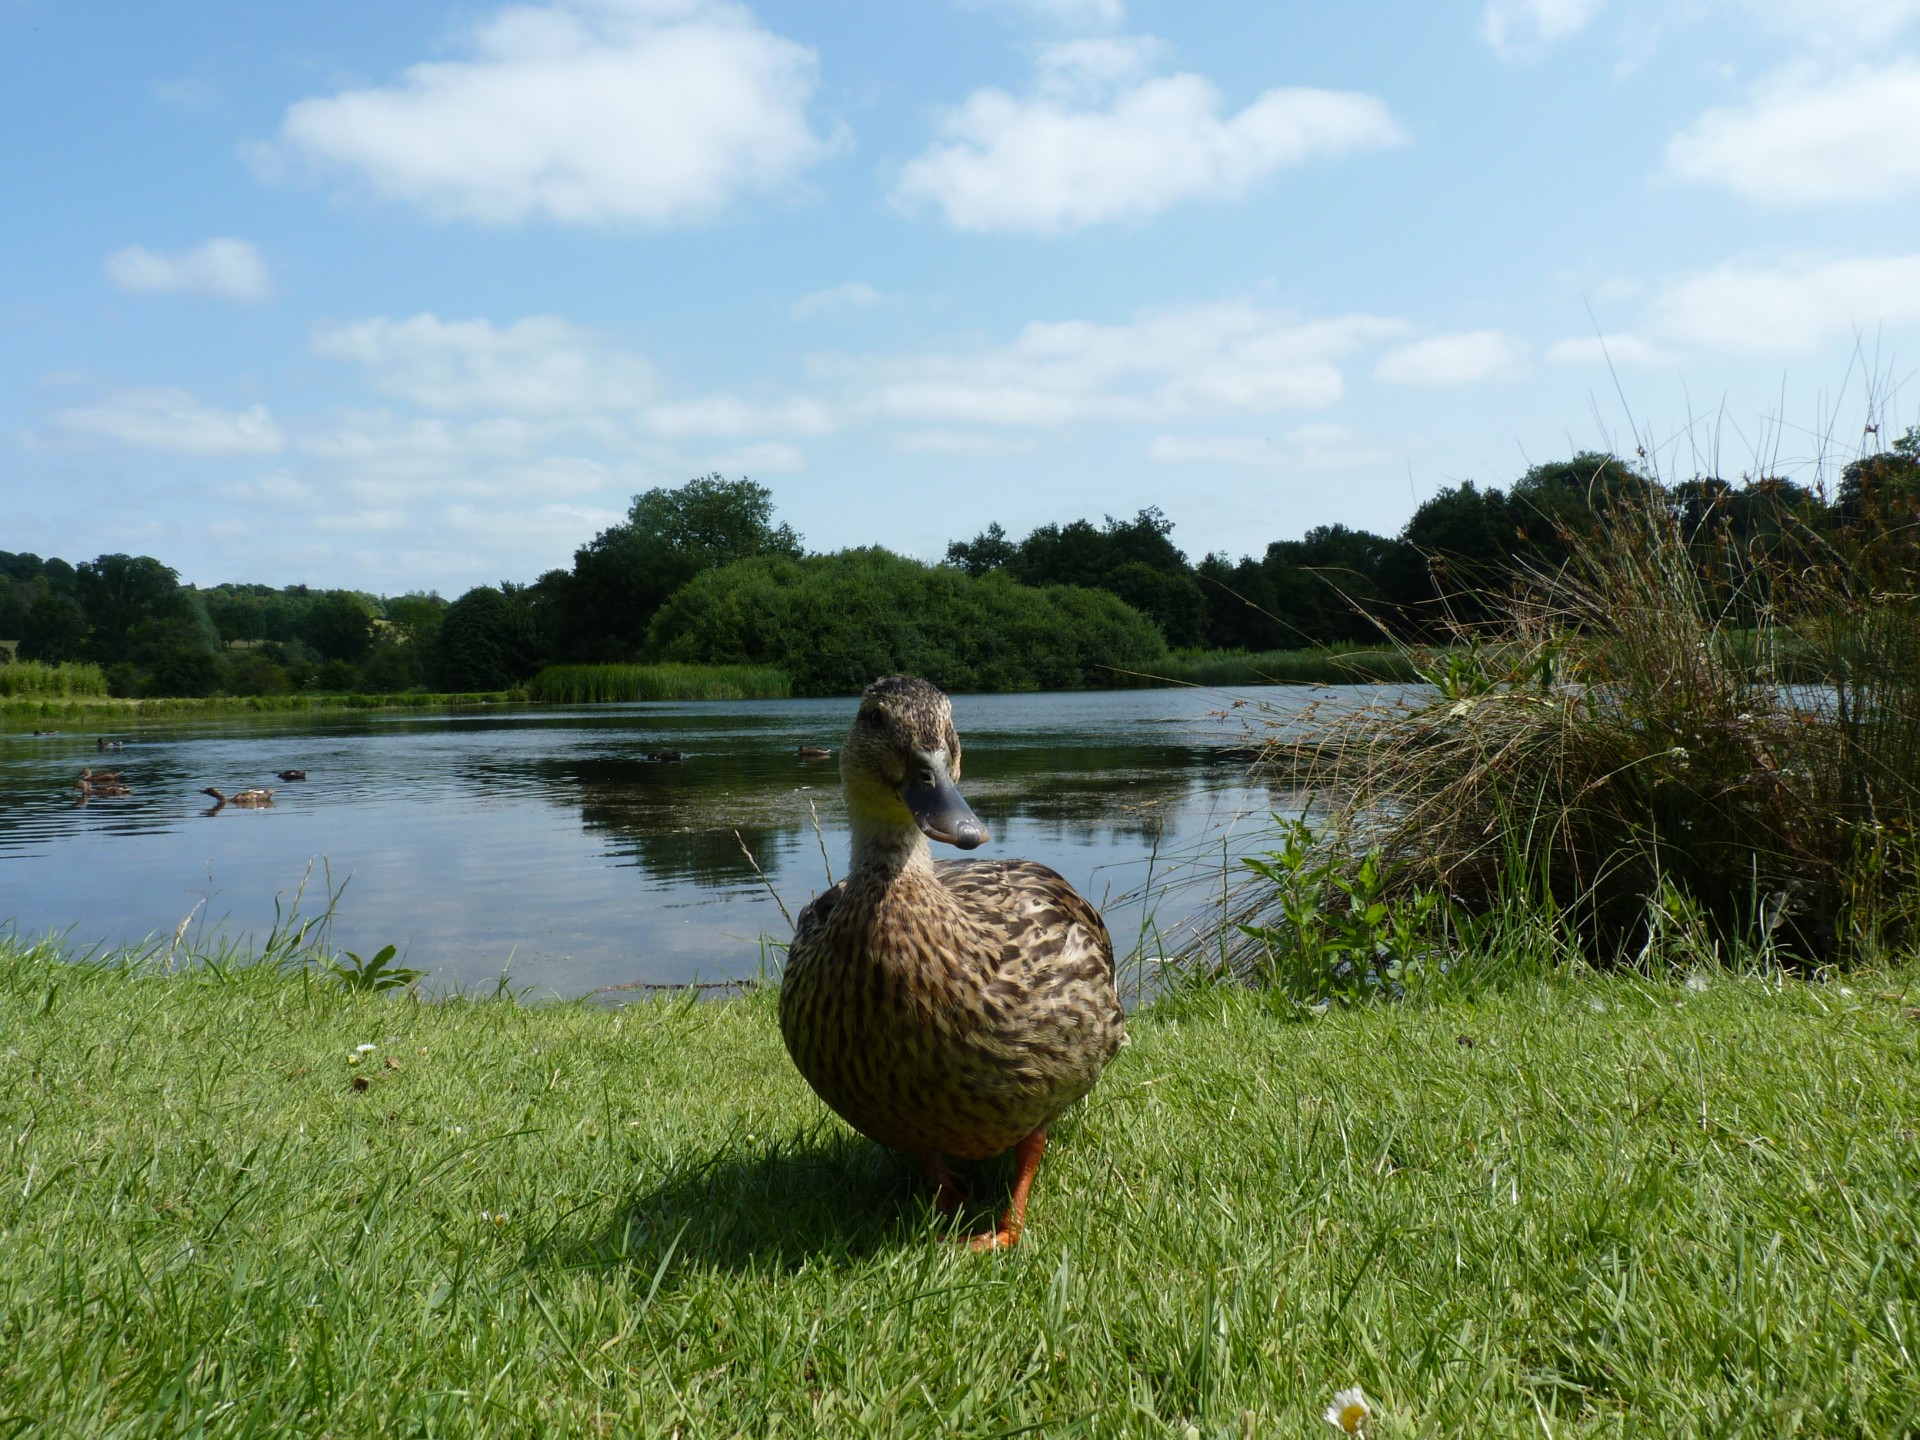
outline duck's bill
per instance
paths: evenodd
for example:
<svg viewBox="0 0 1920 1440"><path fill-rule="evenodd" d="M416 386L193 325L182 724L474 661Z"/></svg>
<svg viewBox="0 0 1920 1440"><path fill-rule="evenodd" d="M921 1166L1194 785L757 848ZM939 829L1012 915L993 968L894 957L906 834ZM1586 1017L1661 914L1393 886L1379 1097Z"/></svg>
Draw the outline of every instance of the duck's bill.
<svg viewBox="0 0 1920 1440"><path fill-rule="evenodd" d="M988 831L946 774L937 771L932 783L909 782L903 789L902 795L922 832L931 839L967 850L975 848L990 839Z"/></svg>

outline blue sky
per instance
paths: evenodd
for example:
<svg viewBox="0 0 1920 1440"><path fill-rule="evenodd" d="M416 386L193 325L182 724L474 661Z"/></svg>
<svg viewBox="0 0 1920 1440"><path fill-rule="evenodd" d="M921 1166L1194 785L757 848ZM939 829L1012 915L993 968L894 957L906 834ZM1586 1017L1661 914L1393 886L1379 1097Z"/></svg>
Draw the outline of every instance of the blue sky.
<svg viewBox="0 0 1920 1440"><path fill-rule="evenodd" d="M875 542L930 559L977 530L1163 507L1188 553L1247 552L1335 520L1391 532L1434 490L1467 477L1495 485L1577 448L1644 445L1665 475L1776 469L1808 479L1920 418L1908 376L1920 359L1920 0L1386 0L1351 6L1102 0L761 0L559 0L549 4L87 5L1 0L0 547L82 559L110 549L157 554L195 583L241 580L449 592L559 566L638 491L715 470L760 480L814 549Z"/></svg>

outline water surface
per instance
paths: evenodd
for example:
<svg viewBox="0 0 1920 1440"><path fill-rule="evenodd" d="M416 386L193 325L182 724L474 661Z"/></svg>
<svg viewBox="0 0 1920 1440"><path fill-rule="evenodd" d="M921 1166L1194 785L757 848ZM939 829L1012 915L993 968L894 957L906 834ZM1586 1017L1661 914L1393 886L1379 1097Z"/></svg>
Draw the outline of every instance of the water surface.
<svg viewBox="0 0 1920 1440"><path fill-rule="evenodd" d="M836 760L802 762L798 745L838 746L856 702L835 699L618 705L157 722L124 731L125 749L100 756L91 734L0 736L0 916L22 934L65 933L76 950L164 940L186 919L188 939L260 940L312 864L306 910L321 908L321 865L346 884L334 920L333 945L366 955L391 942L440 989L489 985L508 970L516 987L573 996L620 984L710 981L752 974L763 960L762 939L790 933L768 884L793 914L847 864ZM1301 800L1247 775L1248 715L1213 691L1139 691L955 697L965 756L963 789L994 834L982 856L1021 856L1051 863L1105 909L1120 950L1217 900L1223 851L1247 848L1275 809L1297 809ZM71 782L84 765L123 769L133 795L78 804ZM199 790L209 784L230 793L252 785L276 787L270 810L214 809ZM1329 693L1276 688L1254 692L1273 715L1292 715ZM1147 881L1182 866L1205 882L1139 896ZM304 784L272 778L287 767L308 772ZM668 748L685 754L679 763L646 758Z"/></svg>

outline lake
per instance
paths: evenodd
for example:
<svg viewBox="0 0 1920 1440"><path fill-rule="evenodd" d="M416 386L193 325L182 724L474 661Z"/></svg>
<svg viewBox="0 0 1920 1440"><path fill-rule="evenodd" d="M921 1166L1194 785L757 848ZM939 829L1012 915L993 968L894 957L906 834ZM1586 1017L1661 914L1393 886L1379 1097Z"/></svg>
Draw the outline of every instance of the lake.
<svg viewBox="0 0 1920 1440"><path fill-rule="evenodd" d="M330 938L334 948L367 955L392 942L437 992L492 986L502 976L534 995L579 996L614 986L724 980L752 975L789 928L768 888L794 913L847 865L836 753L858 703L851 698L491 709L153 722L122 730L123 751L96 754L93 730L50 738L0 734L0 917L21 935L64 934L75 952L168 940L185 920L187 943L260 941L312 866L302 913L325 909L324 866L341 892ZM1157 690L954 697L965 762L962 789L993 833L981 855L1034 858L1054 866L1104 908L1119 951L1158 952L1162 934L1218 900L1226 857L1257 847L1275 810L1298 813L1302 797L1249 777L1243 746L1267 729L1249 718L1286 720L1315 702L1354 703L1380 692L1260 688L1244 707L1213 691ZM123 770L133 795L80 803L72 782L83 766ZM275 787L271 809L212 808L201 787ZM836 758L808 763L795 755L799 745L830 746ZM305 783L274 780L279 769L305 769ZM677 763L646 758L669 748L686 756Z"/></svg>

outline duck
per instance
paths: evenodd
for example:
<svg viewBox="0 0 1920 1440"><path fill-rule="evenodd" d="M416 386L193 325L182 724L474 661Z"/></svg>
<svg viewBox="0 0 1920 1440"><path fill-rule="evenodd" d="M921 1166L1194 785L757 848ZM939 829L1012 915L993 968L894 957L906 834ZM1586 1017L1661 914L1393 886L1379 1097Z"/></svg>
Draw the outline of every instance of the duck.
<svg viewBox="0 0 1920 1440"><path fill-rule="evenodd" d="M645 753L645 757L649 762L660 763L676 763L683 762L686 757L682 751L675 749L661 749Z"/></svg>
<svg viewBox="0 0 1920 1440"><path fill-rule="evenodd" d="M118 740L110 740L100 736L96 741L96 748L98 752L116 751L123 748L125 742Z"/></svg>
<svg viewBox="0 0 1920 1440"><path fill-rule="evenodd" d="M115 783L123 781L124 773L117 770L96 771L89 768L83 768L79 777L80 781L97 785L103 783Z"/></svg>
<svg viewBox="0 0 1920 1440"><path fill-rule="evenodd" d="M1125 1040L1125 1017L1116 991L1112 942L1099 911L1054 870L1031 860L933 860L928 840L970 851L989 841L989 832L960 793L961 746L947 695L917 676L890 676L868 686L840 754L852 845L850 871L799 915L779 993L779 1023L790 1058L815 1093L859 1134L914 1157L940 1211L950 1213L966 1203L947 1158L982 1159L1014 1150L1017 1171L1009 1203L994 1229L967 1238L976 1252L1013 1247L1023 1234L1029 1196L1054 1120L1088 1093Z"/></svg>
<svg viewBox="0 0 1920 1440"><path fill-rule="evenodd" d="M292 769L284 769L276 773L278 779L288 782L306 781L307 775L304 770Z"/></svg>
<svg viewBox="0 0 1920 1440"><path fill-rule="evenodd" d="M272 805L273 789L253 788L243 790L232 795L226 795L212 787L206 787L200 792L215 798L216 808L226 805L233 805L246 808L257 808Z"/></svg>
<svg viewBox="0 0 1920 1440"><path fill-rule="evenodd" d="M804 761L818 760L832 757L832 751L825 747L804 745L796 746L796 757Z"/></svg>
<svg viewBox="0 0 1920 1440"><path fill-rule="evenodd" d="M131 795L131 788L122 782L117 774L105 774L95 775L92 771L83 771L74 783L81 792L82 800L93 798L119 798Z"/></svg>

